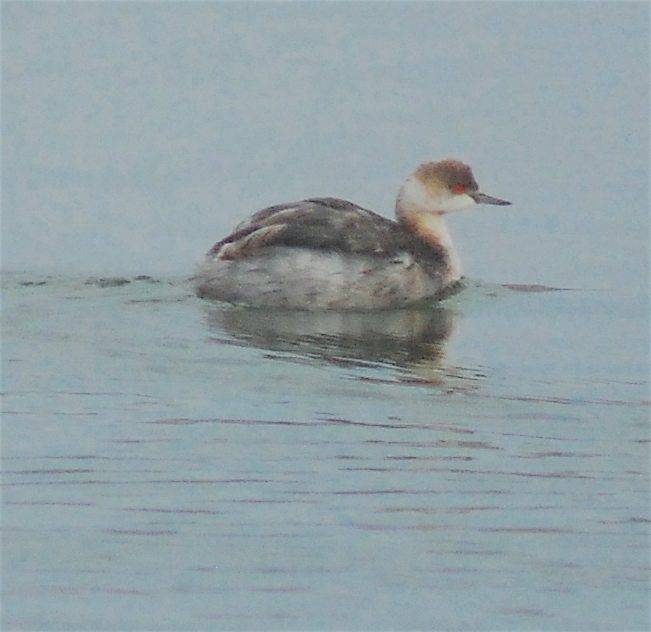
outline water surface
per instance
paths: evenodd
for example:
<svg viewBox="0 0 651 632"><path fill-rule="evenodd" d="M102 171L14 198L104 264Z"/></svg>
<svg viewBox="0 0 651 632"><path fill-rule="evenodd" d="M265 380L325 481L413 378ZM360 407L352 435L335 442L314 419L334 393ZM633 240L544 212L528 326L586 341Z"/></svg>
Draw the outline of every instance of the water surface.
<svg viewBox="0 0 651 632"><path fill-rule="evenodd" d="M111 278L7 273L4 278L3 333L3 629L8 630L527 630L644 630L649 628L648 570L649 514L648 343L647 302L639 293L484 284L470 280L460 294L426 308L365 314L300 314L239 309L197 300L183 279L140 277Z"/></svg>

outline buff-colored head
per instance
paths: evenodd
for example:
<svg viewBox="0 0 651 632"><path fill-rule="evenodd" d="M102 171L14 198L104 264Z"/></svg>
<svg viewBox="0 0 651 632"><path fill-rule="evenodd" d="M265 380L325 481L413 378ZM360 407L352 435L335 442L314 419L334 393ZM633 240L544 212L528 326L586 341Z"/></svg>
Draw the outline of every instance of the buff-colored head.
<svg viewBox="0 0 651 632"><path fill-rule="evenodd" d="M477 204L509 205L509 202L486 195L481 192L469 166L460 161L452 159L448 159L437 162L427 162L420 164L401 187L396 206L396 213L399 218L405 219L416 214L426 213L443 214L467 209Z"/></svg>

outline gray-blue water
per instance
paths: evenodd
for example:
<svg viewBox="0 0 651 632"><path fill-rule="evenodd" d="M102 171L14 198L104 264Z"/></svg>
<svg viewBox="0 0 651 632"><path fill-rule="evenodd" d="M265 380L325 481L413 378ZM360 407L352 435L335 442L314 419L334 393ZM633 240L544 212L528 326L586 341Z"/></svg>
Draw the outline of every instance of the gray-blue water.
<svg viewBox="0 0 651 632"><path fill-rule="evenodd" d="M8 273L4 279L3 332L3 630L644 630L649 628L649 491L647 300L634 293L490 285L469 281L461 293L427 309L365 314L301 314L258 312L199 301L180 278L115 279Z"/></svg>

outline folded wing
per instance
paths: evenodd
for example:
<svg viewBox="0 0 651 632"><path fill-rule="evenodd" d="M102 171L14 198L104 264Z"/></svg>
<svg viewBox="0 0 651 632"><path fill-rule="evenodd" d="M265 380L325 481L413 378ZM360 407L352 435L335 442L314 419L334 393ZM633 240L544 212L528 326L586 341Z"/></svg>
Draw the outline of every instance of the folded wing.
<svg viewBox="0 0 651 632"><path fill-rule="evenodd" d="M313 198L298 202L268 207L256 213L248 220L238 225L233 233L216 244L208 254L221 259L232 259L260 254L261 249L276 246L293 247L344 253L383 256L391 256L408 249L412 240L397 223L352 203L335 198Z"/></svg>

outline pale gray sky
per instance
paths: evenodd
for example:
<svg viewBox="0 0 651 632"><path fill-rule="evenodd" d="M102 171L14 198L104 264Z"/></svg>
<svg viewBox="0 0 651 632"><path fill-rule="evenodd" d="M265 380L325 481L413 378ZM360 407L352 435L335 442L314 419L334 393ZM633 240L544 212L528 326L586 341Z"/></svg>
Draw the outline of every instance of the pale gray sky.
<svg viewBox="0 0 651 632"><path fill-rule="evenodd" d="M235 2L6 2L2 4L2 223L3 269L188 274L211 245L246 215L266 205L322 194L343 197L390 216L401 179L422 159L455 156L468 160L485 192L514 202L508 209L479 209L450 222L468 274L488 281L612 287L621 278L645 274L648 242L649 102L649 8L646 2L428 2Z"/></svg>

